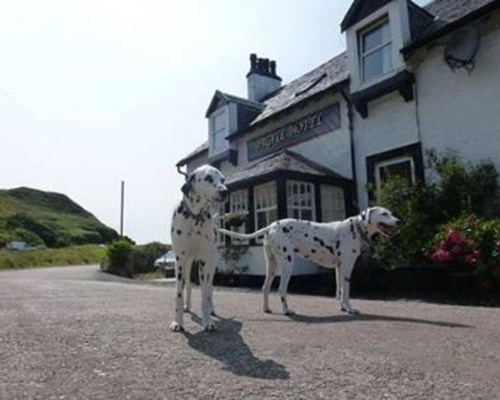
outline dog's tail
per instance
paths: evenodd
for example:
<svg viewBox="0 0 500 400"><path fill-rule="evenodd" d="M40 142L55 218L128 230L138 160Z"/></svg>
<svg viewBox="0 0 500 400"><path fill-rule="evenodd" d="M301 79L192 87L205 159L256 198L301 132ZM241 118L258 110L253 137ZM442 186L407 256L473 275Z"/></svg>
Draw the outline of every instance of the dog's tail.
<svg viewBox="0 0 500 400"><path fill-rule="evenodd" d="M268 227L265 227L253 233L249 234L244 234L237 232L236 232L229 230L223 229L219 229L219 232L228 236L240 239L245 240L253 239L263 235L268 231Z"/></svg>

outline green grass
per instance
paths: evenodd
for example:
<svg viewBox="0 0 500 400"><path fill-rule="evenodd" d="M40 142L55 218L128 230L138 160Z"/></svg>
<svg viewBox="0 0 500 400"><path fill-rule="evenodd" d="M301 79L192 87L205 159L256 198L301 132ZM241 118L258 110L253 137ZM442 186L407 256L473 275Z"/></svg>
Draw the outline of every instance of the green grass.
<svg viewBox="0 0 500 400"><path fill-rule="evenodd" d="M48 192L27 188L18 188L9 190L0 190L0 243L5 244L13 240L25 241L34 246L43 245L50 247L63 247L74 245L109 243L118 237L116 231L104 225L90 213L63 194Z"/></svg>
<svg viewBox="0 0 500 400"><path fill-rule="evenodd" d="M78 265L100 264L103 259L106 255L106 248L98 245L84 245L80 246L74 246L58 249L40 248L29 251L21 252L14 252L6 250L0 250L0 270L11 269L18 269L32 267L57 266Z"/></svg>

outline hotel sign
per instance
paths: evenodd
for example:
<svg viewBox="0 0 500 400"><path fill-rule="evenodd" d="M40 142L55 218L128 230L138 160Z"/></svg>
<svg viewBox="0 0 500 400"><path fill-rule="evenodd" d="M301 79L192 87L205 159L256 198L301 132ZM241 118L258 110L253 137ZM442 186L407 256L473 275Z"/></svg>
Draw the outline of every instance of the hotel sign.
<svg viewBox="0 0 500 400"><path fill-rule="evenodd" d="M251 140L247 142L248 160L251 161L280 150L340 128L340 115L339 102L332 106L306 116L281 128Z"/></svg>

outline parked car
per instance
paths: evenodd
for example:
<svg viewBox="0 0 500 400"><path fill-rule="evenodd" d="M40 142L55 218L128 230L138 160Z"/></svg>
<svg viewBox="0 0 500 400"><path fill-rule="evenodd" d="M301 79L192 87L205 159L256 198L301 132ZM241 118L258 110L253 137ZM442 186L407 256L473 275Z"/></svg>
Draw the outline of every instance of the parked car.
<svg viewBox="0 0 500 400"><path fill-rule="evenodd" d="M157 268L159 268L163 270L167 270L174 269L175 261L175 255L173 251L168 251L168 252L162 255L162 256L155 260L154 265Z"/></svg>
<svg viewBox="0 0 500 400"><path fill-rule="evenodd" d="M33 248L29 245L26 243L22 241L13 241L9 243L6 246L7 249L13 251L19 251L19 252L32 250Z"/></svg>

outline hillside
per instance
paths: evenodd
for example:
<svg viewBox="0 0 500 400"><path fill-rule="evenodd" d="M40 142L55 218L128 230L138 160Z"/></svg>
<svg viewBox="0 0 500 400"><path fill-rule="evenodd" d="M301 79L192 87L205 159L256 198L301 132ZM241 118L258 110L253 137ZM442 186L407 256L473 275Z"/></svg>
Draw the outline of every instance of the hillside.
<svg viewBox="0 0 500 400"><path fill-rule="evenodd" d="M103 243L108 243L118 237L117 232L103 224L90 213L63 194L41 191L23 187L9 190L0 190L0 247L11 240L19 240L27 242L32 245L45 245L49 247L62 247L73 245Z"/></svg>

